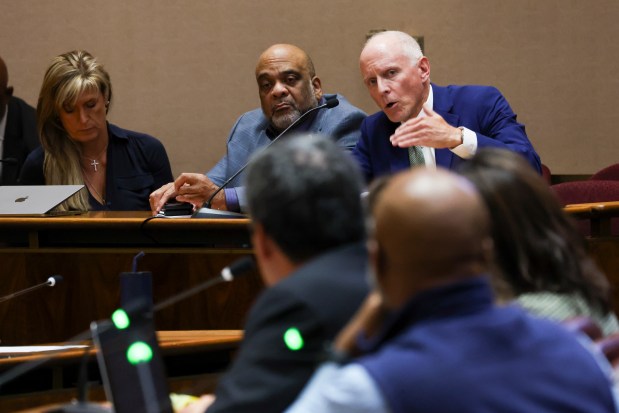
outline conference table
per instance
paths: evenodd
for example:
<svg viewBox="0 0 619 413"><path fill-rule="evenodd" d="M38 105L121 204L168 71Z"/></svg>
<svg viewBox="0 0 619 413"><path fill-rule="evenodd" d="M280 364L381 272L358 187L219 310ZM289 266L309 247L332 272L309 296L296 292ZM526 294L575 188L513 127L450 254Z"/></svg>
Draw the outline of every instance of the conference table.
<svg viewBox="0 0 619 413"><path fill-rule="evenodd" d="M64 281L53 287L45 287L28 294L0 303L0 345L13 346L64 342L80 334L86 334L92 320L107 319L120 304L120 273L131 271L136 254L144 251L144 256L136 263L138 271L152 272L154 303L159 303L219 275L221 269L240 257L252 255L248 219L227 219L151 218L149 212L91 212L80 215L48 217L0 217L0 297L42 283L51 275L62 274ZM248 310L263 286L257 271L253 271L248 276L215 286L155 313L155 323L158 330L177 330L166 334L177 335L171 340L162 339L164 351L174 353L174 345L182 349L184 335L199 334L204 339L214 330L238 330L242 328ZM592 235L587 240L591 254L605 272L613 286L619 285L619 237L610 234L610 219L619 216L619 202L567 205L564 210L575 218L591 221ZM184 351L194 360L203 360L207 365L195 366L204 373L214 366L223 369L229 360L225 358L193 357L201 350L213 351L217 344L187 344ZM64 380L59 379L57 366L76 359L79 350L55 357L50 366L53 372L52 388ZM0 371L27 360L15 357L0 361ZM237 331L225 346L237 346L241 333ZM68 400L73 393L56 388L54 394ZM615 311L619 310L619 288L614 288ZM214 387L215 375L210 385ZM197 383L193 378L187 383Z"/></svg>
<svg viewBox="0 0 619 413"><path fill-rule="evenodd" d="M250 244L249 219L229 219L151 218L149 212L90 212L82 215L49 217L0 217L0 297L42 283L51 275L61 274L65 281L52 288L47 287L0 303L0 345L24 345L65 341L89 328L91 321L108 318L120 304L120 273L131 271L134 257L142 250L146 255L137 263L138 271L152 272L154 303L159 302L219 275L222 268L239 258L253 253ZM249 276L210 288L160 311L154 316L158 330L241 329L249 307L264 285L255 270ZM619 215L619 201L565 206L565 211L576 218L590 220L593 235L588 239L590 250L613 284L619 286L619 241L610 235L610 218ZM618 295L615 301L619 307L619 288L615 288Z"/></svg>
<svg viewBox="0 0 619 413"><path fill-rule="evenodd" d="M590 221L591 236L597 238L611 236L611 220L614 218L619 218L619 201L610 201L606 202L600 202L566 205L563 210L569 215L577 219L584 220Z"/></svg>
<svg viewBox="0 0 619 413"><path fill-rule="evenodd" d="M238 258L253 254L249 240L248 219L230 219L150 218L149 212L91 212L80 215L47 217L0 217L0 297L19 291L46 281L52 275L61 274L64 281L53 287L45 287L0 303L0 345L27 345L65 341L88 329L92 320L107 319L120 304L120 273L132 271L133 258L142 250L145 255L137 263L137 271L152 272L153 298L155 304L219 275L223 268ZM247 276L215 286L155 313L155 322L158 330L226 330L242 328L247 311L263 286L258 273L255 269Z"/></svg>
<svg viewBox="0 0 619 413"><path fill-rule="evenodd" d="M84 348L72 348L51 352L37 352L6 354L0 355L0 379L8 372L25 365L35 367L30 371L26 372L0 389L0 412L11 411L34 408L34 411L47 411L52 404L59 405L65 404L76 397L77 391L75 386L82 364L86 365L89 383L88 401L102 401L107 400L100 382L100 375L96 361L97 349L92 347L91 341L85 340L79 343L90 347L87 353ZM239 345L243 335L242 330L208 330L206 331L158 331L157 334L162 356L167 374L170 391L183 394L192 394L196 395L213 392L219 375L226 369Z"/></svg>

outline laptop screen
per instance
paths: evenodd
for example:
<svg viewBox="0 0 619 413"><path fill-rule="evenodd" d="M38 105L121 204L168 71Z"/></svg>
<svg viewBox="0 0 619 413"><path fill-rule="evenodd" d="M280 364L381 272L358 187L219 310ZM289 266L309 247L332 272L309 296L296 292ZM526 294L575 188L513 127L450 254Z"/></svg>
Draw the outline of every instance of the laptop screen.
<svg viewBox="0 0 619 413"><path fill-rule="evenodd" d="M0 186L0 216L29 216L44 215L84 187L84 185L43 185L41 186Z"/></svg>
<svg viewBox="0 0 619 413"><path fill-rule="evenodd" d="M168 386L163 364L152 318L143 311L130 316L128 327L119 330L111 321L93 322L91 326L93 338L98 349L97 358L107 398L113 403L115 413L131 413L172 412Z"/></svg>

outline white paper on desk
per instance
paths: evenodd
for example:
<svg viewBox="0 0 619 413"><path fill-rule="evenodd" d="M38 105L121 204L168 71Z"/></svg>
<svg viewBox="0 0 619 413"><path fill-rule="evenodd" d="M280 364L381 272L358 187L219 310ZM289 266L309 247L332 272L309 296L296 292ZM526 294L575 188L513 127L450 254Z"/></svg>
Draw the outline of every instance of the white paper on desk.
<svg viewBox="0 0 619 413"><path fill-rule="evenodd" d="M188 215L184 215L170 216L165 215L161 213L159 213L155 216L158 218L174 219L181 218L192 218L192 214Z"/></svg>
<svg viewBox="0 0 619 413"><path fill-rule="evenodd" d="M0 355L26 353L44 352L84 348L89 347L86 345L43 345L39 346L0 346Z"/></svg>

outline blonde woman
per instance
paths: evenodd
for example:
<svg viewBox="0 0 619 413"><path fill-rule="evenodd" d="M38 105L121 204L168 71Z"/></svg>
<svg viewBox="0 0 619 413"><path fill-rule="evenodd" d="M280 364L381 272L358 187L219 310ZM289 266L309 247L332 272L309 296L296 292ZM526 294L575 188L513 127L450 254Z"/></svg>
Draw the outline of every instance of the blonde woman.
<svg viewBox="0 0 619 413"><path fill-rule="evenodd" d="M86 188L59 206L58 210L150 210L148 197L152 191L172 180L170 164L164 147L155 137L123 129L108 123L106 118L112 99L112 88L109 75L95 58L86 51L73 51L58 56L53 59L45 74L37 105L37 120L42 146L31 153L26 160L20 176L20 183L24 185L45 185L84 184Z"/></svg>

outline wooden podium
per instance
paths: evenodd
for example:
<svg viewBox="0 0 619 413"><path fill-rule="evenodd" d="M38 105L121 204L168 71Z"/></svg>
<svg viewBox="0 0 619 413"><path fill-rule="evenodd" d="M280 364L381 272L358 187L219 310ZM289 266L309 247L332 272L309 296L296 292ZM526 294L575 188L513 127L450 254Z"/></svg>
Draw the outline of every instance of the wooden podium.
<svg viewBox="0 0 619 413"><path fill-rule="evenodd" d="M247 219L174 219L156 218L148 221L149 212L91 212L83 215L59 217L22 217L0 218L0 297L46 281L50 275L61 274L65 281L52 288L45 287L27 295L16 297L0 304L0 345L21 345L64 341L89 328L90 321L107 318L120 304L119 273L131 271L133 257L142 250L145 254L138 264L138 271L152 271L154 303L158 302L218 275L222 268L241 256L253 254L250 245ZM226 330L242 328L246 313L263 285L255 271L248 276L209 289L157 313L155 318L157 330Z"/></svg>

